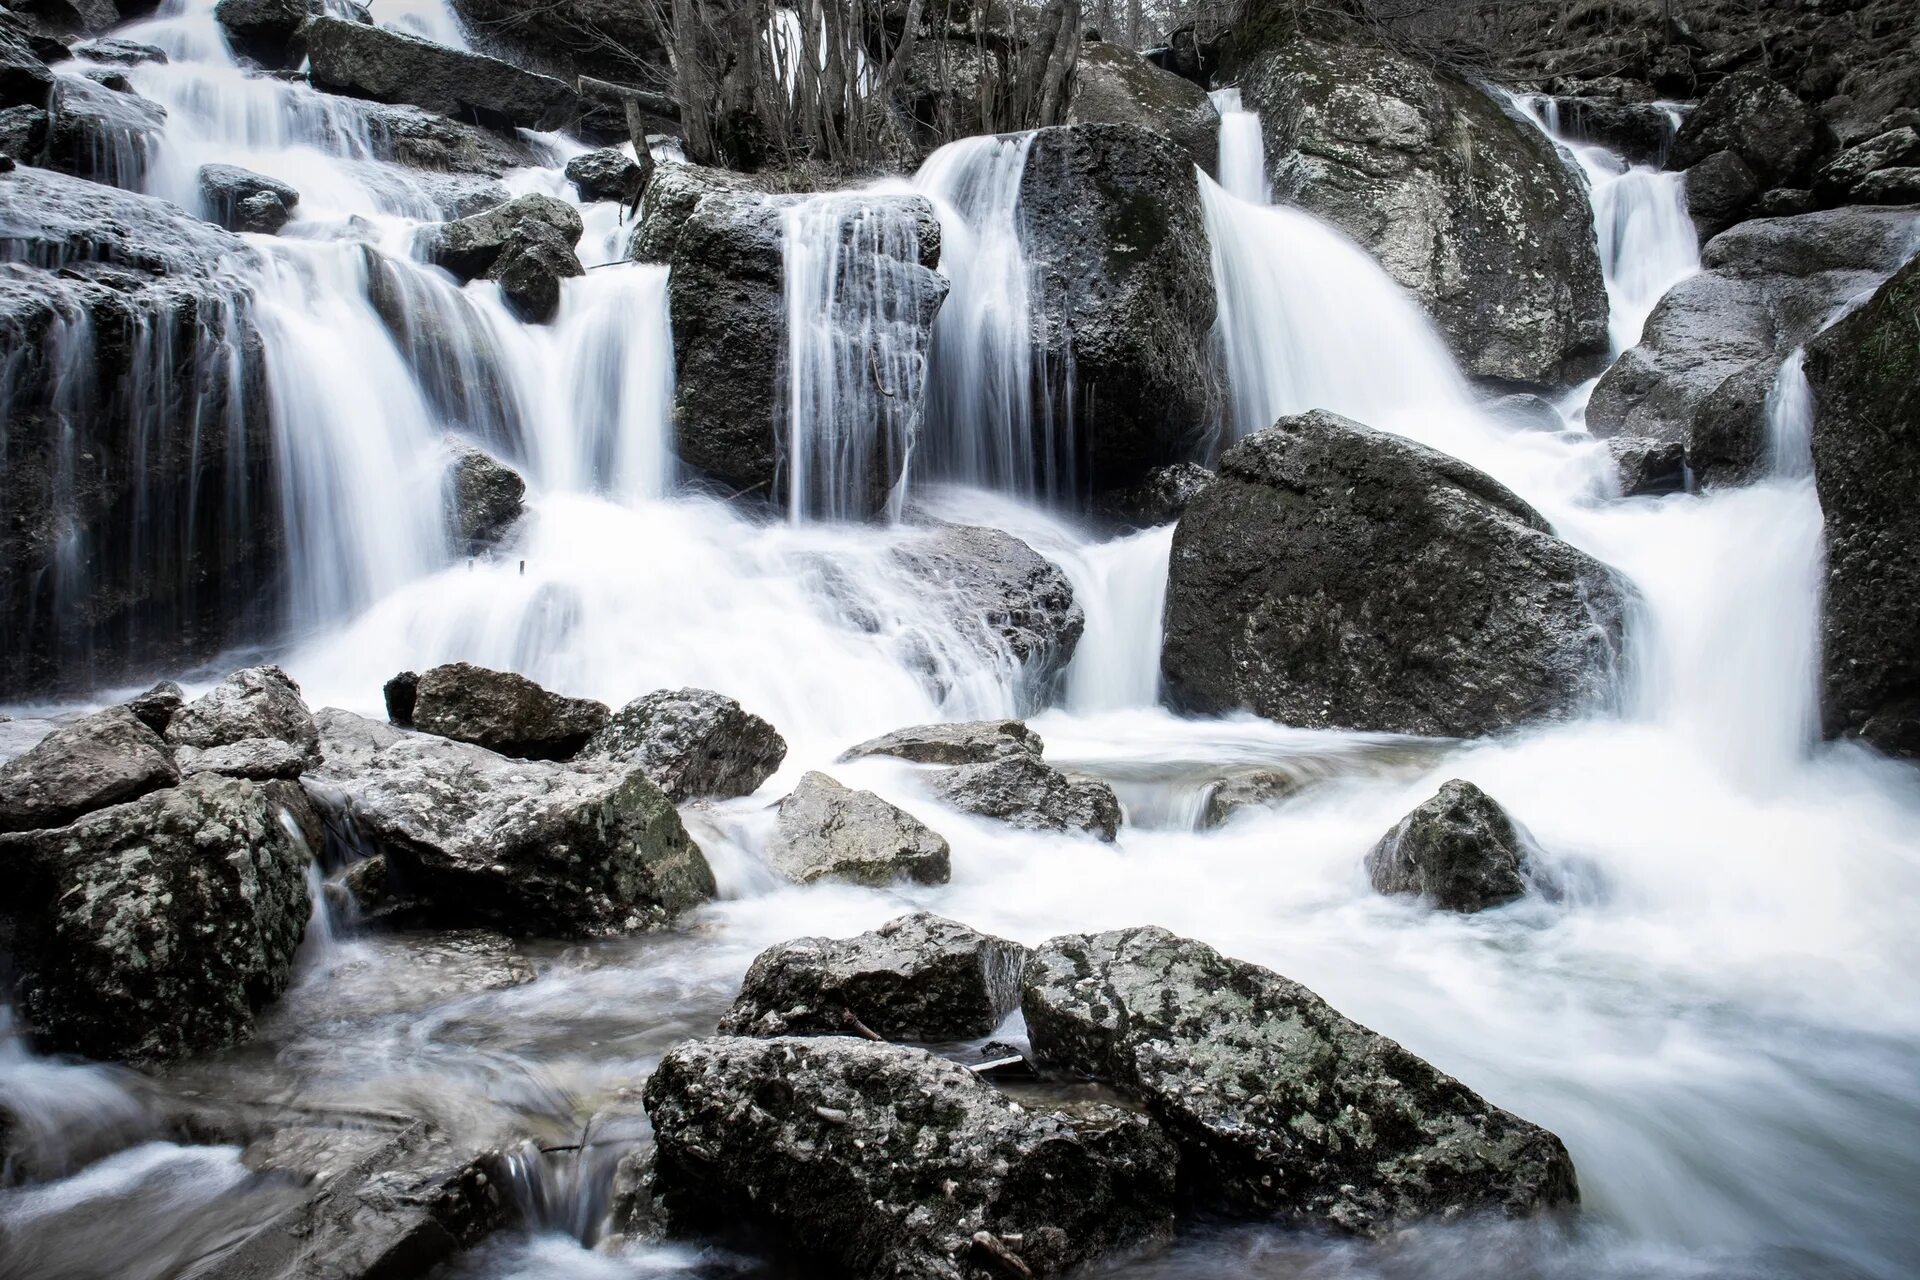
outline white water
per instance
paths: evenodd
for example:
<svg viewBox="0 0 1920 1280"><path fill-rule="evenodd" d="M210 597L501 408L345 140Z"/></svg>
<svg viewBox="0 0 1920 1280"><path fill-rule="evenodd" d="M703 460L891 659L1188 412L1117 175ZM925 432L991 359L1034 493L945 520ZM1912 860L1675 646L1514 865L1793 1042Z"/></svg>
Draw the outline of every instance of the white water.
<svg viewBox="0 0 1920 1280"><path fill-rule="evenodd" d="M354 959L302 984L264 1028L259 1065L215 1081L428 1115L475 1137L574 1133L675 1040L709 1030L758 947L802 933L848 934L920 905L1029 942L1061 931L1157 922L1283 972L1569 1142L1587 1206L1581 1228L1440 1226L1370 1250L1242 1229L1122 1265L1119 1274L1443 1277L1906 1277L1920 1242L1908 1192L1920 1179L1920 1003L1913 999L1920 796L1911 771L1850 747L1815 747L1811 725L1819 518L1801 458L1809 409L1795 368L1772 398L1777 476L1745 490L1601 503L1604 462L1593 443L1488 422L1417 310L1356 247L1302 215L1203 185L1238 435L1300 408L1334 408L1458 454L1516 487L1576 543L1627 573L1642 595L1625 713L1468 745L1301 731L1250 719L1180 720L1157 709L1157 635L1170 530L1105 541L1029 501L1049 491L1024 390L1033 383L1016 197L1025 141L972 139L935 157L916 181L939 201L953 286L928 372L936 407L925 472L981 486L910 494L931 515L1007 527L1064 567L1089 620L1059 707L1034 719L1054 759L1113 779L1131 819L1118 844L1016 832L940 807L897 762L830 763L849 741L910 722L1013 712L1021 674L970 642L890 552L912 529L767 521L736 505L671 495L665 317L658 271L613 267L567 283L560 317L545 331L506 321L486 283L408 305L420 319L456 315L494 338L493 374L515 409L486 419L529 475L533 511L503 556L467 565L436 549L408 489L443 448L447 391L414 346L378 345L374 311L357 300L363 249L319 234L270 244L261 305L329 316L323 335L269 319L273 356L308 374L297 490L315 615L285 659L313 700L378 713L380 682L398 669L463 657L616 703L662 685L714 686L772 719L792 744L786 767L753 798L688 814L724 893L684 934L590 948L534 950L534 983L444 994L399 946L348 943ZM1455 775L1481 783L1533 831L1566 895L1461 919L1376 896L1359 869L1364 850L1412 805ZM809 766L882 793L933 824L953 843L953 883L882 891L780 885L759 858L767 805ZM49 1205L186 1228L251 1185L230 1153L142 1147L0 1207L9 1223L51 1222ZM712 1262L682 1247L596 1255L566 1237L502 1239L470 1271L488 1278L662 1274ZM1188 824L1209 782L1252 769L1285 769L1317 780L1296 799L1201 834ZM1626 218L1607 269L1617 313L1654 286L1627 280L1675 239L1661 220ZM410 220L363 192L302 199L302 222L337 224L358 211L397 256ZM547 1228L579 1234L592 1190L527 1174ZM350 137L312 163L314 174L353 173ZM606 212L589 210L590 242L607 235ZM327 369L358 352L352 377Z"/></svg>

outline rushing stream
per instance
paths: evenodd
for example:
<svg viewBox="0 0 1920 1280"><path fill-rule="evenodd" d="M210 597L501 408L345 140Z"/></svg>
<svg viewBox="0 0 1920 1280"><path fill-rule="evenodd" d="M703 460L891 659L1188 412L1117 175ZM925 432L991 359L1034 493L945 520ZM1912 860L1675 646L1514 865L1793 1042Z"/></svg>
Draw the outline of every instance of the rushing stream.
<svg viewBox="0 0 1920 1280"><path fill-rule="evenodd" d="M670 1044L711 1030L759 948L801 934L849 935L919 906L1028 943L1066 932L1155 922L1273 968L1567 1142L1586 1206L1577 1224L1430 1225L1371 1246L1246 1227L1203 1231L1105 1273L1129 1277L1903 1280L1920 1256L1920 1088L1916 1088L1920 788L1910 767L1815 738L1820 515L1805 457L1810 405L1796 358L1768 401L1776 473L1744 489L1617 502L1606 452L1582 431L1519 430L1487 416L1421 312L1356 245L1300 211L1266 204L1258 122L1223 93L1222 184L1199 177L1220 294L1218 336L1232 400L1220 443L1305 408L1331 408L1458 455L1503 481L1640 590L1621 706L1590 719L1467 744L1292 729L1249 717L1184 720L1158 706L1159 630L1171 526L1118 537L1055 503L1060 477L1034 473L1026 294L1017 202L1025 139L968 139L936 153L912 182L940 211L951 292L934 331L926 436L898 502L914 512L1006 529L1063 567L1087 613L1087 631L1054 704L1030 718L1052 759L1110 780L1129 811L1118 844L1012 830L929 801L897 760L830 766L934 825L952 844L951 884L873 889L785 884L760 859L772 801L855 740L904 725L1032 710L1017 664L962 632L891 548L924 534L909 523L779 522L673 484L665 268L619 263L569 281L551 326L520 325L486 281L461 288L411 256L413 228L442 216L434 192L379 160L354 104L235 67L204 0L171 0L165 16L127 32L174 55L127 74L171 113L146 188L193 206L197 165L217 158L285 179L302 192L297 217L279 237L248 237L264 258L250 292L268 357L295 595L281 660L315 705L381 714L381 682L397 671L468 659L615 705L660 687L713 687L774 722L791 746L784 767L756 796L688 812L722 892L679 933L586 945L532 944L509 952L315 928L294 990L266 1012L256 1041L154 1078L27 1057L0 1031L0 1097L35 1122L41 1160L72 1175L0 1198L23 1254L1 1267L9 1277L166 1276L280 1206L285 1191L246 1173L235 1149L145 1142L168 1095L213 1095L290 1110L421 1115L472 1141L598 1137L584 1154L517 1157L530 1230L496 1239L458 1269L484 1280L730 1273L753 1264L688 1246L595 1251L613 1158L644 1135L629 1094ZM1532 831L1564 893L1469 917L1435 912L1369 890L1361 854L1403 814L1453 776L1477 781ZM1631 345L1659 292L1699 263L1675 180L1584 147L1619 346ZM529 515L498 557L465 559L446 540L435 497L451 431L485 442L528 476ZM888 297L841 298L832 258L858 197L839 196L788 215L788 263L819 298L788 298L795 316L851 305L884 327ZM1200 828L1205 789L1226 776L1278 768L1312 783L1288 804ZM846 466L829 379L793 386L812 466ZM557 167L579 144L540 135L543 164L510 175L509 188L576 199ZM584 206L588 265L622 257L619 209ZM377 275L418 332L454 342L397 342L368 294ZM792 477L803 515L837 515L839 493L810 471ZM415 16L443 41L458 33L435 5ZM862 224L858 235L899 248L900 228ZM820 368L846 355L826 333Z"/></svg>

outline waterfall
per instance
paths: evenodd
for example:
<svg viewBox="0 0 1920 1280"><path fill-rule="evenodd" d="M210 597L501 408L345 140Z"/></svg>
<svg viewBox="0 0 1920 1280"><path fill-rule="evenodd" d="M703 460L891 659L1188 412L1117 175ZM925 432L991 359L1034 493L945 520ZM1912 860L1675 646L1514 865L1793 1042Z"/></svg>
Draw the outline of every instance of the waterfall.
<svg viewBox="0 0 1920 1280"><path fill-rule="evenodd" d="M1813 470L1811 443L1814 409L1813 396L1804 371L1805 351L1803 347L1794 350L1780 366L1765 403L1765 418L1767 426L1767 454L1773 476L1788 480L1812 478Z"/></svg>
<svg viewBox="0 0 1920 1280"><path fill-rule="evenodd" d="M1243 108L1240 90L1236 86L1213 91L1210 96L1220 117L1218 160L1219 185L1228 193L1251 204L1263 205L1271 202L1271 190L1265 173L1265 146L1259 115Z"/></svg>

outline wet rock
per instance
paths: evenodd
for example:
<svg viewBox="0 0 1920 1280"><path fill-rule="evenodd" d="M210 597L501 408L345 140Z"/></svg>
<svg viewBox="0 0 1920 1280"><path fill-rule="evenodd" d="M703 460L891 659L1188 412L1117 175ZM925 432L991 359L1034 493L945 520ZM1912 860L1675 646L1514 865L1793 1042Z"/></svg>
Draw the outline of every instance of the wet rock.
<svg viewBox="0 0 1920 1280"><path fill-rule="evenodd" d="M1269 971L1154 927L1056 938L1035 950L1024 973L1021 1001L1036 1057L1044 1065L1093 1075L1137 1097L1181 1149L1182 1192L1211 1211L1364 1235L1379 1235L1411 1220L1483 1211L1519 1216L1578 1201L1573 1162L1556 1136L1492 1105L1395 1043L1344 1017L1307 989Z"/></svg>
<svg viewBox="0 0 1920 1280"><path fill-rule="evenodd" d="M1743 161L1765 187L1801 185L1824 143L1825 129L1817 113L1789 89L1759 71L1744 70L1722 78L1687 116L1674 140L1669 158L1674 168L1690 168L1715 152L1731 151Z"/></svg>
<svg viewBox="0 0 1920 1280"><path fill-rule="evenodd" d="M506 758L474 745L402 730L329 708L319 715L328 765L304 781L329 818L330 831L356 853L383 852L391 889L424 902L437 924L496 927L511 933L590 937L665 926L716 893L712 873L667 799L639 768L599 760L562 764Z"/></svg>
<svg viewBox="0 0 1920 1280"><path fill-rule="evenodd" d="M671 76L657 15L626 0L555 0L538 8L530 8L519 0L451 0L453 9L488 50L566 78L584 74L626 84L667 83Z"/></svg>
<svg viewBox="0 0 1920 1280"><path fill-rule="evenodd" d="M1172 1234L1173 1148L1144 1117L1102 1104L1088 1104L1072 1114L1023 1109L965 1068L918 1049L842 1038L722 1039L684 1043L667 1054L645 1088L645 1102L658 1142L652 1190L677 1231L753 1229L806 1264L858 1280L908 1276L956 1280L984 1275L1040 1277Z"/></svg>
<svg viewBox="0 0 1920 1280"><path fill-rule="evenodd" d="M1853 195L1868 176L1883 170L1920 163L1920 130L1908 126L1882 133L1844 150L1821 168L1814 178L1813 191L1816 196L1831 202L1844 201Z"/></svg>
<svg viewBox="0 0 1920 1280"><path fill-rule="evenodd" d="M587 152L572 158L565 166L565 174L583 200L608 200L630 203L639 196L652 172L653 164L649 154L644 163L635 161L618 148L611 147Z"/></svg>
<svg viewBox="0 0 1920 1280"><path fill-rule="evenodd" d="M21 105L0 109L0 152L20 162L32 163L43 151L47 137L49 120L46 111L37 107Z"/></svg>
<svg viewBox="0 0 1920 1280"><path fill-rule="evenodd" d="M128 801L178 782L179 772L160 738L128 709L115 707L89 715L53 731L24 753L0 765L0 832L63 826L88 812Z"/></svg>
<svg viewBox="0 0 1920 1280"><path fill-rule="evenodd" d="M319 762L319 733L313 717L301 699L299 686L276 665L236 670L215 688L181 708L170 718L165 737L170 746L206 750L262 739L289 744L309 763Z"/></svg>
<svg viewBox="0 0 1920 1280"><path fill-rule="evenodd" d="M1688 449L1683 443L1621 436L1608 439L1606 443L1615 463L1620 496L1628 498L1685 492L1688 479Z"/></svg>
<svg viewBox="0 0 1920 1280"><path fill-rule="evenodd" d="M627 247L629 259L666 265L672 262L681 229L704 196L717 193L736 194L760 192L764 183L753 176L711 167L682 163L661 164L647 185L640 207L640 219Z"/></svg>
<svg viewBox="0 0 1920 1280"><path fill-rule="evenodd" d="M74 57L125 66L148 64L164 64L169 61L167 53L159 47L120 37L107 37L87 41L74 45L71 51Z"/></svg>
<svg viewBox="0 0 1920 1280"><path fill-rule="evenodd" d="M1254 51L1235 72L1246 105L1261 115L1276 199L1299 205L1350 234L1422 303L1470 374L1520 382L1552 384L1595 363L1606 352L1608 308L1585 191L1546 136L1477 87L1451 74L1380 49L1296 37Z"/></svg>
<svg viewBox="0 0 1920 1280"><path fill-rule="evenodd" d="M1621 643L1628 589L1604 566L1556 537L1540 515L1496 481L1448 455L1318 410L1248 437L1222 457L1219 479L1192 504L1175 530L1161 665L1173 706L1210 715L1244 707L1288 725L1465 737L1491 733L1531 721L1579 714L1607 700Z"/></svg>
<svg viewBox="0 0 1920 1280"><path fill-rule="evenodd" d="M463 444L458 445L446 471L447 498L455 543L469 555L479 555L499 544L524 512L525 483L518 472L479 449ZM395 723L409 722L396 718Z"/></svg>
<svg viewBox="0 0 1920 1280"><path fill-rule="evenodd" d="M923 535L895 544L891 556L923 578L958 632L986 652L1005 651L1034 681L1044 681L1064 671L1085 628L1085 614L1075 599L1072 586L1060 568L1011 535L997 529L942 523Z"/></svg>
<svg viewBox="0 0 1920 1280"><path fill-rule="evenodd" d="M40 53L35 49L29 32L17 24L8 22L0 25L0 106L26 105L41 108L46 108L55 78Z"/></svg>
<svg viewBox="0 0 1920 1280"><path fill-rule="evenodd" d="M1151 469L1186 459L1215 420L1218 398L1211 341L1215 302L1208 246L1191 159L1165 138L1126 124L1093 124L1040 130L1033 139L1020 187L1022 237L1033 278L1035 364L1057 372L1037 393L1036 419L1055 422L1053 456L1036 457L1037 473L1082 477L1095 492L1138 484Z"/></svg>
<svg viewBox="0 0 1920 1280"><path fill-rule="evenodd" d="M1762 189L1760 180L1737 154L1728 149L1708 156L1686 171L1684 183L1687 208L1704 243L1743 218Z"/></svg>
<svg viewBox="0 0 1920 1280"><path fill-rule="evenodd" d="M176 750L175 757L183 776L208 773L259 781L298 779L310 764L310 757L302 747L279 739L258 737L208 748L181 747Z"/></svg>
<svg viewBox="0 0 1920 1280"><path fill-rule="evenodd" d="M1702 253L1704 270L1672 287L1650 315L1641 344L1623 354L1598 382L1588 407L1587 426L1597 437L1632 436L1651 441L1686 443L1696 477L1704 484L1735 482L1748 477L1741 465L1722 472L1717 460L1757 456L1765 425L1753 386L1768 386L1784 357L1815 334L1843 304L1872 287L1894 269L1908 252L1912 215L1904 211L1852 206L1786 218L1747 220L1714 238ZM1712 439L1693 457L1710 401L1734 380L1713 410Z"/></svg>
<svg viewBox="0 0 1920 1280"><path fill-rule="evenodd" d="M1676 126L1670 108L1655 102L1637 102L1567 95L1547 98L1558 133L1567 138L1603 146L1621 155L1630 164L1664 165Z"/></svg>
<svg viewBox="0 0 1920 1280"><path fill-rule="evenodd" d="M955 765L987 762L1011 753L1039 756L1043 750L1043 741L1020 720L1002 720L948 723L900 729L853 746L837 757L842 763L870 756L889 756L925 764Z"/></svg>
<svg viewBox="0 0 1920 1280"><path fill-rule="evenodd" d="M1852 190L1852 197L1857 203L1879 205L1905 205L1920 204L1920 167L1892 167L1879 170L1864 177Z"/></svg>
<svg viewBox="0 0 1920 1280"><path fill-rule="evenodd" d="M44 161L47 167L114 187L137 188L145 179L166 124L166 109L132 92L119 91L81 76L61 75L49 101L49 124Z"/></svg>
<svg viewBox="0 0 1920 1280"><path fill-rule="evenodd" d="M581 756L637 764L676 803L699 797L728 798L753 794L778 768L787 751L786 742L769 722L743 709L737 701L707 689L656 690L621 707L584 748Z"/></svg>
<svg viewBox="0 0 1920 1280"><path fill-rule="evenodd" d="M413 713L417 698L418 673L410 671L404 671L389 679L383 686L383 700L391 723L404 727L412 727Z"/></svg>
<svg viewBox="0 0 1920 1280"><path fill-rule="evenodd" d="M1810 211L1815 208L1812 193L1806 189L1779 188L1761 194L1754 203L1754 213L1756 217L1771 218L1796 216Z"/></svg>
<svg viewBox="0 0 1920 1280"><path fill-rule="evenodd" d="M299 202L299 193L292 186L236 166L221 164L201 165L198 176L203 199L213 221L233 231L274 234L291 218L291 210Z"/></svg>
<svg viewBox="0 0 1920 1280"><path fill-rule="evenodd" d="M1299 776L1283 771L1264 770L1225 779L1209 788L1204 799L1203 826L1210 828L1221 826L1239 809L1274 806L1298 793L1306 784Z"/></svg>
<svg viewBox="0 0 1920 1280"><path fill-rule="evenodd" d="M777 829L765 852L772 869L801 884L827 879L882 887L905 878L924 884L946 884L950 874L948 842L912 816L871 792L847 788L824 773L810 770L780 803Z"/></svg>
<svg viewBox="0 0 1920 1280"><path fill-rule="evenodd" d="M11 886L2 906L17 961L19 1008L49 1047L96 1058L158 1061L236 1043L252 1035L255 1010L285 989L310 909L305 875L310 851L282 814L306 803L288 783L261 784L204 774L123 804L95 811L62 828L0 837L0 858L10 869Z"/></svg>
<svg viewBox="0 0 1920 1280"><path fill-rule="evenodd" d="M534 153L522 140L404 104L383 105L368 102L357 108L370 122L375 155L420 171L410 176L417 182L439 174L499 178L511 169L537 162ZM499 203L507 198L503 189L490 203ZM482 209L462 210L457 216L466 216Z"/></svg>
<svg viewBox="0 0 1920 1280"><path fill-rule="evenodd" d="M163 735L172 718L186 702L179 684L164 679L123 705L155 733Z"/></svg>
<svg viewBox="0 0 1920 1280"><path fill-rule="evenodd" d="M1194 462L1180 462L1150 470L1139 484L1102 495L1097 504L1098 509L1110 518L1139 527L1151 527L1175 522L1194 497L1213 480L1213 472Z"/></svg>
<svg viewBox="0 0 1920 1280"><path fill-rule="evenodd" d="M324 90L390 103L405 103L493 128L549 130L563 126L579 113L578 95L565 81L527 71L486 55L452 49L391 29L324 16L311 19L302 29L313 85Z"/></svg>
<svg viewBox="0 0 1920 1280"><path fill-rule="evenodd" d="M567 759L575 754L609 722L610 709L598 701L555 694L521 675L460 662L438 666L418 675L411 723L422 732L478 745L503 755L542 759Z"/></svg>
<svg viewBox="0 0 1920 1280"><path fill-rule="evenodd" d="M1815 404L1812 444L1814 472L1825 521L1826 555L1821 656L1825 729L1830 736L1858 736L1893 756L1920 757L1920 551L1920 381L1920 259L1910 261L1862 306L1809 344L1804 368Z"/></svg>
<svg viewBox="0 0 1920 1280"><path fill-rule="evenodd" d="M1064 124L1126 124L1163 136L1176 144L1192 163L1213 175L1218 157L1219 115L1203 87L1157 66L1125 46L1107 41L1090 41L1083 44L1075 68L1072 93Z"/></svg>
<svg viewBox="0 0 1920 1280"><path fill-rule="evenodd" d="M427 258L465 282L487 276L514 240L522 222L529 219L546 223L561 234L568 248L578 243L585 228L577 208L550 196L528 193L491 209L422 231L422 247Z"/></svg>
<svg viewBox="0 0 1920 1280"><path fill-rule="evenodd" d="M1071 777L1032 754L1015 751L984 762L960 764L928 777L925 785L930 793L961 810L1002 821L1021 830L1089 833L1104 841L1115 840L1123 816L1112 787L1098 779Z"/></svg>
<svg viewBox="0 0 1920 1280"><path fill-rule="evenodd" d="M308 0L219 0L214 9L214 16L236 51L268 67L290 67L298 64L301 58L295 54L294 36L319 7Z"/></svg>
<svg viewBox="0 0 1920 1280"><path fill-rule="evenodd" d="M584 270L565 234L548 223L532 218L524 218L517 224L486 275L498 283L510 309L525 323L544 323L552 319L560 304L562 280L584 276Z"/></svg>
<svg viewBox="0 0 1920 1280"><path fill-rule="evenodd" d="M1501 905L1525 895L1530 870L1529 843L1504 809L1472 783L1457 779L1444 783L1437 794L1410 812L1368 852L1365 869L1375 890L1385 895L1416 895L1445 910L1467 913Z"/></svg>
<svg viewBox="0 0 1920 1280"><path fill-rule="evenodd" d="M883 1039L928 1042L958 1041L990 1035L1017 1005L1019 977L1027 952L1021 945L977 932L957 922L923 912L897 918L872 931L845 940L806 936L763 950L749 969L738 997L720 1025L720 1034L762 1036L859 1034L862 1027Z"/></svg>

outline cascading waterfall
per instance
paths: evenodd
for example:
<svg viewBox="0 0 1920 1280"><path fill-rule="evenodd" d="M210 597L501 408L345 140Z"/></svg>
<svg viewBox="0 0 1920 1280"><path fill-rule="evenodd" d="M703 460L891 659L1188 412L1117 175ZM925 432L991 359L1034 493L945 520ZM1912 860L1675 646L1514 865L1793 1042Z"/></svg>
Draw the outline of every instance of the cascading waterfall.
<svg viewBox="0 0 1920 1280"><path fill-rule="evenodd" d="M1263 205L1271 202L1271 192L1265 169L1265 146L1259 116L1243 107L1240 89L1236 87L1216 89L1209 95L1221 119L1217 164L1219 185L1229 194L1250 204Z"/></svg>

